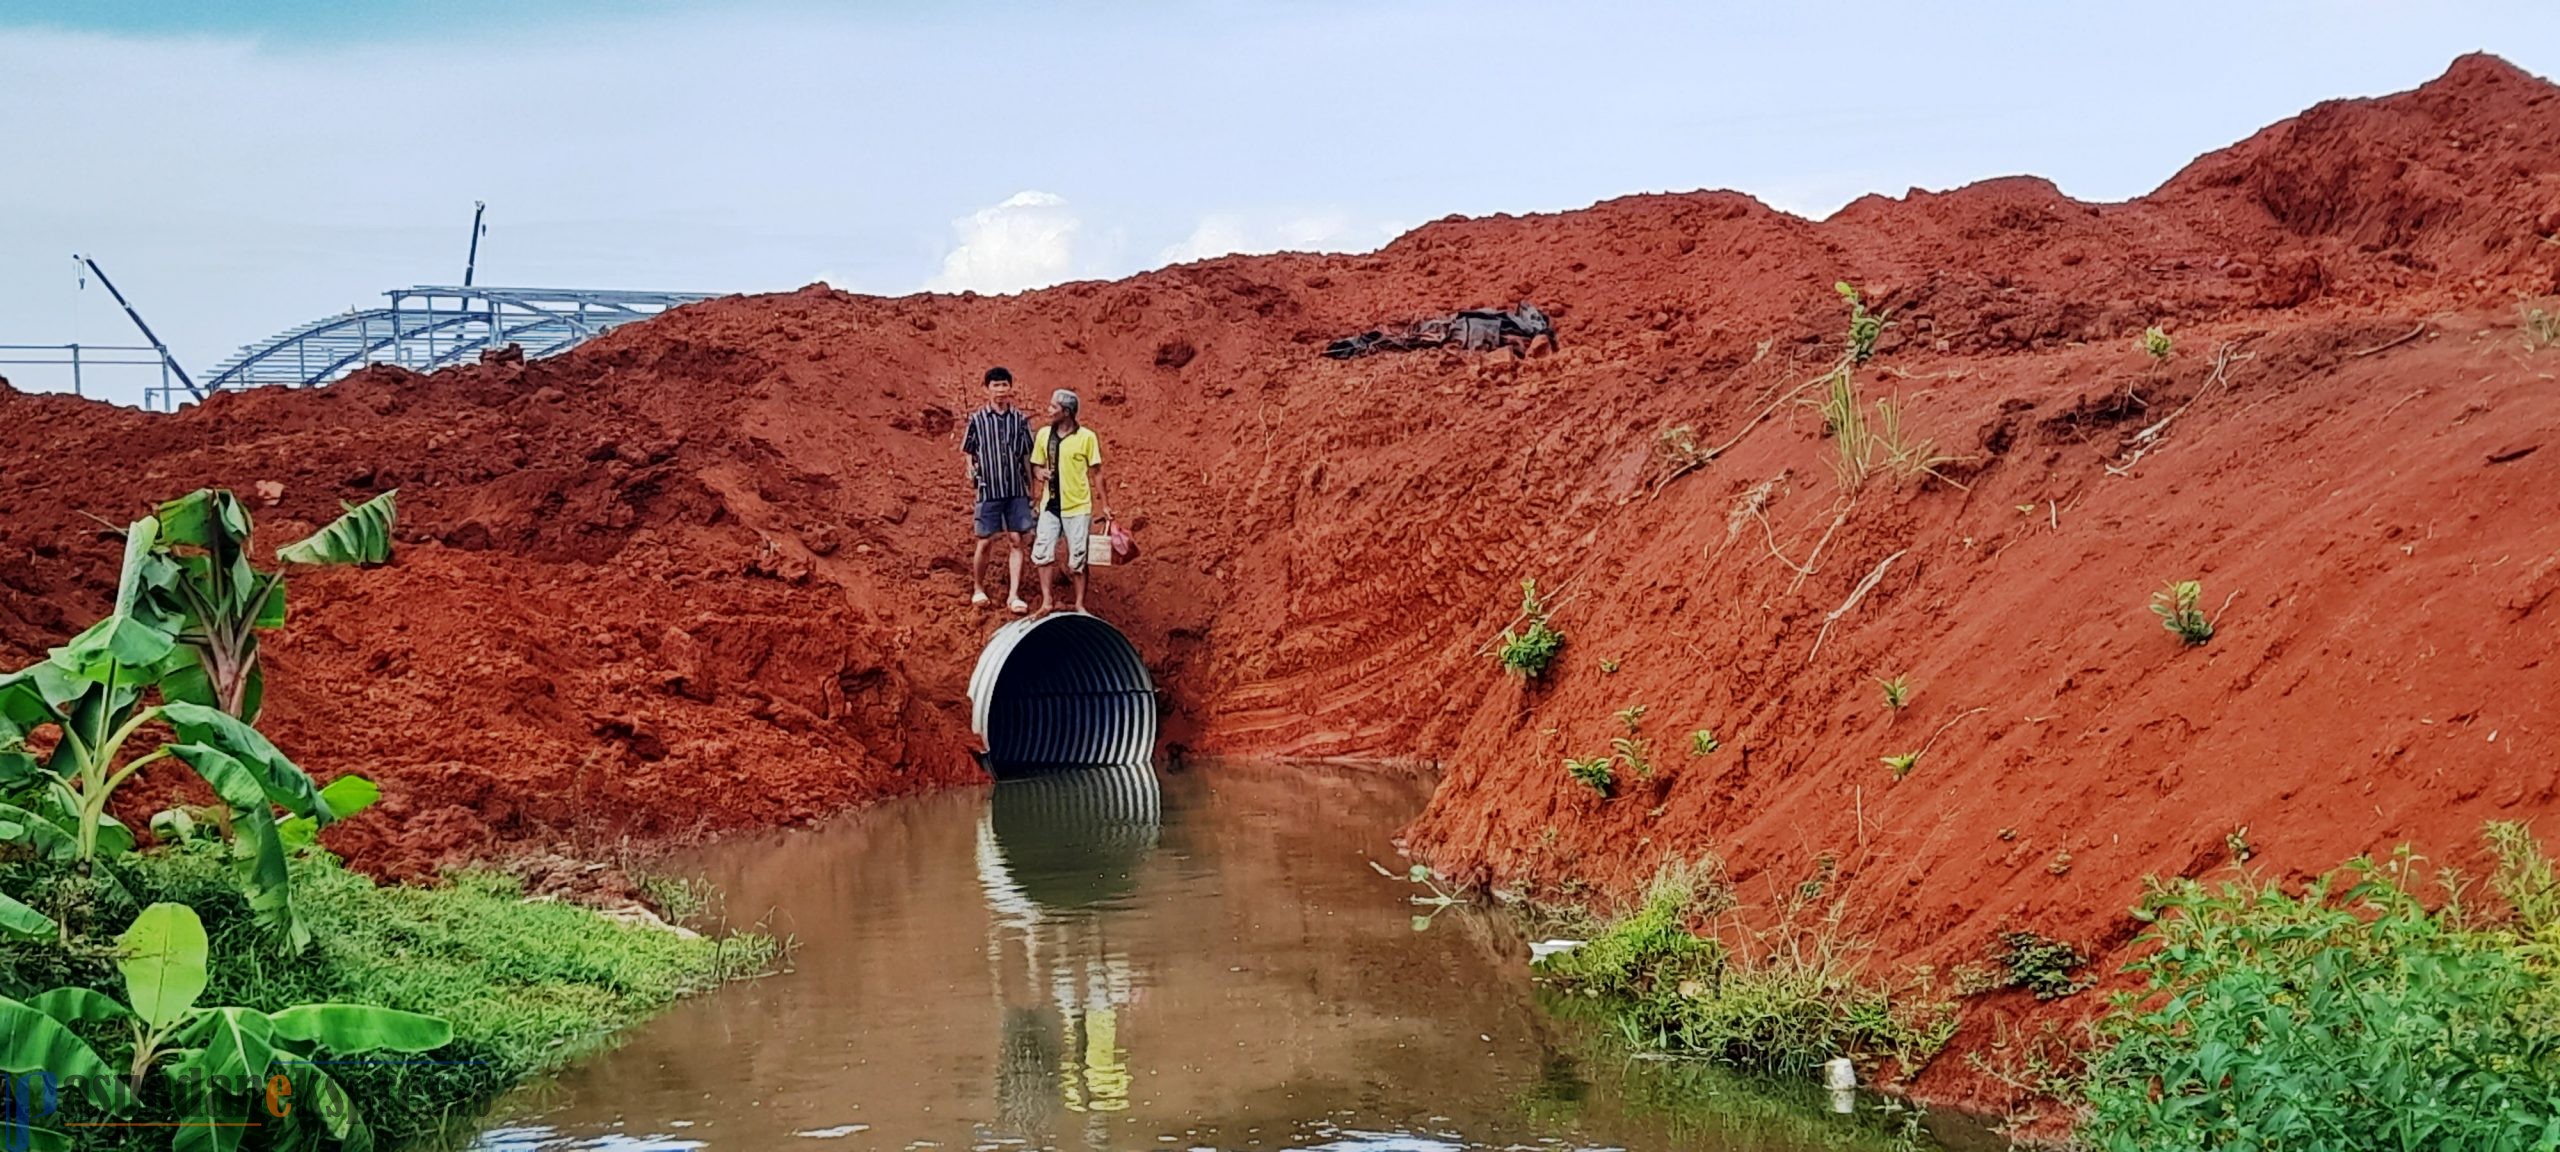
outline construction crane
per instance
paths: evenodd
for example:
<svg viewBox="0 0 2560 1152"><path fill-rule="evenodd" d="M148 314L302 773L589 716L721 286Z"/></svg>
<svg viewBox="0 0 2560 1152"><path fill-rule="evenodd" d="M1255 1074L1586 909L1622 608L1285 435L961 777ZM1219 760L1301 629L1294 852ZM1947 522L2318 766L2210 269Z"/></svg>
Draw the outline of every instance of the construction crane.
<svg viewBox="0 0 2560 1152"><path fill-rule="evenodd" d="M163 364L196 399L202 400L205 394L179 364L134 307L121 293L94 260L78 253L71 256L97 278L160 357Z"/></svg>
<svg viewBox="0 0 2560 1152"><path fill-rule="evenodd" d="M486 230L482 222L485 211L485 201L475 201L475 209L465 273L461 286L468 288L473 285L476 268L476 257L479 240Z"/></svg>

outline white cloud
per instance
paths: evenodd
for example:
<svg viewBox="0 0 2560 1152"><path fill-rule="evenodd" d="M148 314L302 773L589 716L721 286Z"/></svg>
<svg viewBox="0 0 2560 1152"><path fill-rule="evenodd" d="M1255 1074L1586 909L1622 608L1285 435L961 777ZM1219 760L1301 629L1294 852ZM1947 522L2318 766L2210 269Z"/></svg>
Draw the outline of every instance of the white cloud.
<svg viewBox="0 0 2560 1152"><path fill-rule="evenodd" d="M1061 196L1046 192L1027 190L952 223L961 242L945 256L941 271L927 282L928 289L940 291L1012 292L1054 284L1071 278L1077 266L1077 242L1083 224Z"/></svg>
<svg viewBox="0 0 2560 1152"><path fill-rule="evenodd" d="M1392 239L1401 229L1388 223L1359 223L1339 212L1254 221L1238 214L1223 213L1204 216L1188 237L1158 252L1158 264L1175 264L1233 254L1256 254L1282 251L1351 252L1371 250Z"/></svg>

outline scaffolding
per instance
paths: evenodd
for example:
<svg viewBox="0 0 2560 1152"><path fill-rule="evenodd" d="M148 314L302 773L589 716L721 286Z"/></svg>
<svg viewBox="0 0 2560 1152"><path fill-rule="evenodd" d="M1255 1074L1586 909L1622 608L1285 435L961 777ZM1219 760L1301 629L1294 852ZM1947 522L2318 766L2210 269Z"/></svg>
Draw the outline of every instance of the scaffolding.
<svg viewBox="0 0 2560 1152"><path fill-rule="evenodd" d="M516 344L528 359L557 354L621 324L654 316L681 304L711 298L711 293L422 285L386 292L390 307L358 310L309 322L240 349L190 389L175 388L167 381L146 390L145 406L165 410L216 391L276 384L305 387L329 383L371 364L388 363L424 373L473 359L482 351Z"/></svg>

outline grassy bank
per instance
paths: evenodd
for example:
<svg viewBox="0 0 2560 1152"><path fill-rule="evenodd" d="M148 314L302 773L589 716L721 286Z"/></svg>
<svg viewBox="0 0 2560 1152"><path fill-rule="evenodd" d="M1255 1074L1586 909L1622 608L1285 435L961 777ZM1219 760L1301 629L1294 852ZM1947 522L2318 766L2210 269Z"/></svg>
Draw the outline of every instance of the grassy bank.
<svg viewBox="0 0 2560 1152"><path fill-rule="evenodd" d="M1928 1063L1953 1035L1956 1005L1939 996L1925 973L1898 985L1869 978L1863 963L1865 947L1843 928L1843 906L1819 876L1799 886L1790 902L1753 922L1713 863L1663 870L1631 912L1607 925L1578 949L1551 956L1539 965L1542 976L1561 990L1607 1004L1623 1039L1642 1050L1702 1057L1752 1071L1798 1076L1839 1055L1856 1059L1868 1075L1885 1066L1908 1073Z"/></svg>
<svg viewBox="0 0 2560 1152"><path fill-rule="evenodd" d="M2075 1114L2074 1144L2113 1152L2193 1152L2237 1148L2545 1150L2560 1148L2560 885L2550 861L2521 824L2490 824L2487 837L2496 866L2482 886L2403 850L2386 860L2359 859L2296 889L2244 871L2227 880L2157 882L2135 915L2148 923L2127 966L2142 987L2116 995L2086 1035L2040 1056L2031 1085ZM1808 922L1801 907L1778 910L1773 927L1744 932L1711 868L1665 872L1636 907L1540 970L1564 995L1604 1011L1631 1046L1771 1072L1799 1073L1834 1055L1915 1072L1951 1037L1961 1007L1937 998L1924 978L1896 988L1863 975L1839 929L1837 906ZM2013 970L2026 957L2044 979L1984 983L2076 992L2045 943L2007 944Z"/></svg>
<svg viewBox="0 0 2560 1152"><path fill-rule="evenodd" d="M0 890L25 894L69 913L65 922L88 930L87 941L0 941L0 994L19 999L62 985L92 988L121 999L125 992L110 939L143 906L160 900L193 906L208 933L210 980L200 1002L272 1010L306 1002L362 1003L441 1016L453 1024L453 1043L420 1057L331 1067L384 1148L464 1129L496 1095L528 1077L551 1071L677 999L769 968L778 947L770 937L750 933L717 940L618 921L567 903L525 900L513 879L493 873L464 873L437 887L382 887L315 852L291 863L296 906L312 932L308 951L292 954L255 919L217 844L132 856L106 865L126 891L78 878L64 866L21 863L0 868ZM71 1129L80 1148L169 1148L169 1129L115 1129ZM78 1028L110 1066L129 1060L133 1040L120 1021ZM144 1110L118 1121L167 1121L174 1113L168 1085L155 1077L145 1083ZM55 1126L104 1118L67 1095ZM283 1146L252 1132L247 1147Z"/></svg>

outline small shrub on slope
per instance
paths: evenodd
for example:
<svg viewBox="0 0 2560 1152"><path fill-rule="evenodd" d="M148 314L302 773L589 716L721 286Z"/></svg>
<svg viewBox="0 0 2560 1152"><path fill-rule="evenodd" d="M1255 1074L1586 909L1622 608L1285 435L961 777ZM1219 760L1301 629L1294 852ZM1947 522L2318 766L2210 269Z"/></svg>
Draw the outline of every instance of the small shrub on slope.
<svg viewBox="0 0 2560 1152"><path fill-rule="evenodd" d="M2093 978L2072 976L2073 972L2087 964L2087 958L2071 945L2023 929L2001 933L1995 955L2004 973L2004 986L2022 988L2032 992L2038 1000L2053 1000L2077 994L2094 984Z"/></svg>
<svg viewBox="0 0 2560 1152"><path fill-rule="evenodd" d="M1589 788L1604 799L1612 794L1615 782L1612 757L1603 756L1589 759L1577 759L1567 758L1564 762L1565 770L1571 779Z"/></svg>
<svg viewBox="0 0 2560 1152"><path fill-rule="evenodd" d="M2171 358L2173 351L2173 340L2161 327L2153 326L2146 329L2139 342L2141 349L2156 362L2164 362Z"/></svg>
<svg viewBox="0 0 2560 1152"><path fill-rule="evenodd" d="M1835 283L1835 291L1844 299L1850 310L1850 321L1847 335L1848 361L1863 364L1873 357L1874 346L1882 331L1890 323L1882 313L1872 313L1866 308L1861 293L1852 285L1845 281Z"/></svg>
<svg viewBox="0 0 2560 1152"><path fill-rule="evenodd" d="M1537 593L1533 579L1524 579L1520 616L1525 625L1519 632L1507 627L1501 635L1498 659L1507 670L1528 679L1535 679L1543 675L1552 664L1564 642L1564 636L1548 624L1548 612Z"/></svg>
<svg viewBox="0 0 2560 1152"><path fill-rule="evenodd" d="M2179 636L2187 646L2200 646L2209 641L2215 633L2214 624L2200 609L2201 586L2199 581L2174 581L2153 594L2151 610L2161 618L2164 628Z"/></svg>

